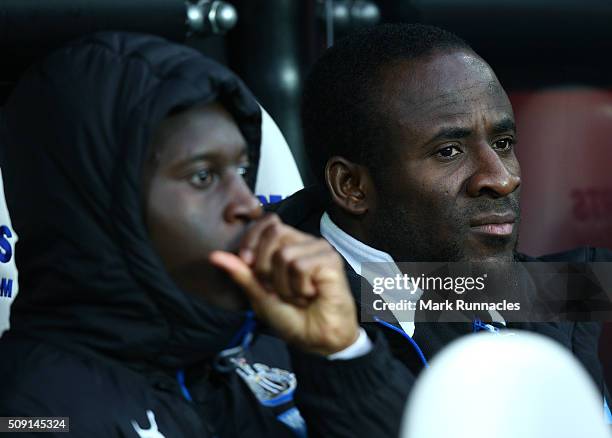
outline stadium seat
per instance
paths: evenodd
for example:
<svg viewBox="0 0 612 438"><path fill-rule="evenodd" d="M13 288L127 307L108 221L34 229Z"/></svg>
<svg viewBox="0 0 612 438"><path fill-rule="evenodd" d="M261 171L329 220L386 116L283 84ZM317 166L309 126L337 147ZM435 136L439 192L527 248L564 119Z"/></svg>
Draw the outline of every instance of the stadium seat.
<svg viewBox="0 0 612 438"><path fill-rule="evenodd" d="M0 174L0 336L9 326L10 305L18 293L18 277L15 262L15 244L17 241L17 236L12 226L5 199L1 171Z"/></svg>

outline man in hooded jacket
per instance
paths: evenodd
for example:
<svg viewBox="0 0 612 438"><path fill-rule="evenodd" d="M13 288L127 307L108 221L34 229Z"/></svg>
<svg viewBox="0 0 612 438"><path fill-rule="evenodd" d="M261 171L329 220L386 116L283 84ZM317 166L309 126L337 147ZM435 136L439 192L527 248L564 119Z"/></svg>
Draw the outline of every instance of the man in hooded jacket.
<svg viewBox="0 0 612 438"><path fill-rule="evenodd" d="M384 338L375 331L360 330L340 259L328 244L284 225L274 216L265 216L246 184L254 180L259 151L261 114L257 102L235 75L191 49L149 35L104 33L82 39L56 52L26 73L3 108L0 129L7 201L19 238L20 293L12 307L11 328L0 340L0 413L4 416L69 417L71 434L84 437L369 436L395 436L413 376L389 354ZM252 319L245 296L260 320Z"/></svg>

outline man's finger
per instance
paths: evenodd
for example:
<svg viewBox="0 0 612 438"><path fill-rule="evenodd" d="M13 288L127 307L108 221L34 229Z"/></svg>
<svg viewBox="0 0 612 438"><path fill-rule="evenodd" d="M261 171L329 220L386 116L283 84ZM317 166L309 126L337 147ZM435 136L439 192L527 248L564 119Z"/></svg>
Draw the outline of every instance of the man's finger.
<svg viewBox="0 0 612 438"><path fill-rule="evenodd" d="M276 214L270 213L254 223L247 231L241 240L240 245L240 256L247 264L251 265L255 259L255 251L259 244L261 239L261 235L264 230L271 225L281 223L280 219Z"/></svg>
<svg viewBox="0 0 612 438"><path fill-rule="evenodd" d="M280 222L271 224L261 232L259 244L254 250L255 260L253 267L257 276L267 280L271 280L273 272L278 268L273 262L273 258L276 253L283 250L288 246L301 242L315 239L311 236L300 232Z"/></svg>
<svg viewBox="0 0 612 438"><path fill-rule="evenodd" d="M273 267L272 264L272 256L281 248L286 245L286 240L290 239L286 232L285 227L281 222L273 223L260 232L259 244L253 249L255 259L252 265L253 269L258 277L270 281L271 279Z"/></svg>
<svg viewBox="0 0 612 438"><path fill-rule="evenodd" d="M239 257L231 253L220 251L215 251L210 254L209 259L212 264L228 273L235 282L244 289L255 312L258 316L272 327L280 331L287 337L293 337L296 335L291 332L300 332L299 324L300 320L296 315L296 309L293 305L285 303L275 294L267 292L259 282L255 276L251 268Z"/></svg>
<svg viewBox="0 0 612 438"><path fill-rule="evenodd" d="M303 298L309 298L314 296L317 291L312 282L310 273L318 257L320 262L326 261L322 258L330 246L321 239L309 238L311 239L285 246L277 250L273 256L272 261L274 268L272 272L273 285L280 295L287 299L292 300L300 298L303 303ZM304 262L311 259L312 261Z"/></svg>

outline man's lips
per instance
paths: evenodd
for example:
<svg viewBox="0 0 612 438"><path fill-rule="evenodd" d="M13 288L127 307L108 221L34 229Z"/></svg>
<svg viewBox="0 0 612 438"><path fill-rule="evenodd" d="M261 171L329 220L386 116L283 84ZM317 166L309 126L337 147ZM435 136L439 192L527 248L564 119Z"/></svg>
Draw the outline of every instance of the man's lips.
<svg viewBox="0 0 612 438"><path fill-rule="evenodd" d="M512 213L504 213L500 214L489 214L476 217L470 221L470 228L475 232L484 234L500 236L507 236L513 233L516 216Z"/></svg>
<svg viewBox="0 0 612 438"><path fill-rule="evenodd" d="M472 230L479 233L502 236L511 235L513 231L514 225L513 223L506 223L502 224L489 224L471 227Z"/></svg>

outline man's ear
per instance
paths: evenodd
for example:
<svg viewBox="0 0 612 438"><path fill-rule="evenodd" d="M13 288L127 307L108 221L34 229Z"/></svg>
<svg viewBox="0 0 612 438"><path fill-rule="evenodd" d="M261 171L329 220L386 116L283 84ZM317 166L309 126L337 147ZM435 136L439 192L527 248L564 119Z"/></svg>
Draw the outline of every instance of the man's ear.
<svg viewBox="0 0 612 438"><path fill-rule="evenodd" d="M353 215L360 215L364 214L368 211L369 207L370 198L373 193L373 183L368 171L364 166L354 163L342 157L334 156L329 159L326 164L325 173L326 184L333 203L344 211Z"/></svg>

